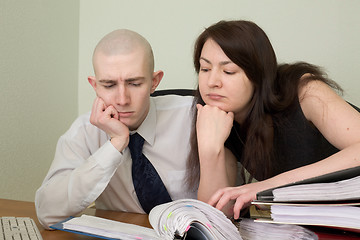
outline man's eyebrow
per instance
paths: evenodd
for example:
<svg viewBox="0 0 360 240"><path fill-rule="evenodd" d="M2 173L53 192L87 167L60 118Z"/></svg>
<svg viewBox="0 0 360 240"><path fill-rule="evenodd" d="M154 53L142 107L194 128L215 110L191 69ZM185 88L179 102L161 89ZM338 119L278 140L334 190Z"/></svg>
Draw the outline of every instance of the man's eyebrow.
<svg viewBox="0 0 360 240"><path fill-rule="evenodd" d="M129 82L131 82L145 79L145 77L140 76L138 77L131 77L124 80L124 81ZM102 83L107 84L114 83L118 82L116 80L106 79L100 79L99 82Z"/></svg>
<svg viewBox="0 0 360 240"><path fill-rule="evenodd" d="M138 77L133 77L125 79L126 82L130 82L134 81L143 80L146 78L141 76L140 76Z"/></svg>
<svg viewBox="0 0 360 240"><path fill-rule="evenodd" d="M233 62L229 60L230 61L222 61L218 64L223 65L224 65L228 64L233 63ZM200 57L200 60L202 60L210 64L212 64L211 61L203 57Z"/></svg>
<svg viewBox="0 0 360 240"><path fill-rule="evenodd" d="M104 84L108 83L112 83L117 82L115 80L105 79L100 79L99 82L102 83L106 83Z"/></svg>

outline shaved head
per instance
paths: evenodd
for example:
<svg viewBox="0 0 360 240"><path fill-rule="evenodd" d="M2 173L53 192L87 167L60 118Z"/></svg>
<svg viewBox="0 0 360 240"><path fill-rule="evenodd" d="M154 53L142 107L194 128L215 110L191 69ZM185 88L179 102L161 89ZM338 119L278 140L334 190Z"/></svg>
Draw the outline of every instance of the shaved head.
<svg viewBox="0 0 360 240"><path fill-rule="evenodd" d="M139 34L130 30L124 29L118 29L108 34L102 38L95 48L93 55L93 65L98 54L101 54L106 56L125 55L133 53L136 51L143 51L145 56L148 61L150 73L154 72L154 58L151 46L147 40Z"/></svg>

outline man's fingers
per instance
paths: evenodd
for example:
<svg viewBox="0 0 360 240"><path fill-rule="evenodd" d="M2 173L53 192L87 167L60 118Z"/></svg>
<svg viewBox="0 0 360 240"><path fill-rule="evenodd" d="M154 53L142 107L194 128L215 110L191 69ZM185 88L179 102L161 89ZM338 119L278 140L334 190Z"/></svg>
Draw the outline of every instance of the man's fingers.
<svg viewBox="0 0 360 240"><path fill-rule="evenodd" d="M106 122L112 118L115 119L119 120L119 115L116 109L111 105L107 107L105 103L101 98L97 97L94 101L90 118L90 122L94 125L99 127L99 123L101 125L106 124Z"/></svg>
<svg viewBox="0 0 360 240"><path fill-rule="evenodd" d="M104 111L104 115L105 115L107 119L113 118L119 120L119 115L117 111L114 107L110 105L110 106L105 109Z"/></svg>
<svg viewBox="0 0 360 240"><path fill-rule="evenodd" d="M97 97L96 97L93 104L91 113L93 114L91 115L96 115L100 114L105 111L106 107L105 103L101 98Z"/></svg>

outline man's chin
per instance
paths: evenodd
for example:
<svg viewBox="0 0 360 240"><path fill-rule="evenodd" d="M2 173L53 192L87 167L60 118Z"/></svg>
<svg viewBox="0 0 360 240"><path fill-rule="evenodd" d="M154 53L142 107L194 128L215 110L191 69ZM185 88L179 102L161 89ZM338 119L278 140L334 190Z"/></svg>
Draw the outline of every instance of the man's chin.
<svg viewBox="0 0 360 240"><path fill-rule="evenodd" d="M120 117L120 122L121 122L126 126L128 127L130 131L136 130L138 127L139 126L134 126L137 124L134 124L134 122L127 118L126 118L121 119Z"/></svg>

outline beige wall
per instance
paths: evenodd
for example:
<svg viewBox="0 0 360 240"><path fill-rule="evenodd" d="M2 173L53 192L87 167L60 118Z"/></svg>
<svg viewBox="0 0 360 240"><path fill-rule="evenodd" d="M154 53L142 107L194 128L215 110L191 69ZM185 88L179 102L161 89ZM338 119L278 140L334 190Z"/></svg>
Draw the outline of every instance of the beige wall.
<svg viewBox="0 0 360 240"><path fill-rule="evenodd" d="M360 1L356 0L272 0L227 0L223 1L207 0L185 0L179 1L157 0L148 1L108 0L0 0L0 154L0 198L7 198L33 201L35 191L40 185L47 172L53 158L57 140L69 127L77 115L89 111L94 97L93 90L87 82L87 76L92 74L91 57L94 46L103 35L117 28L127 28L140 32L149 40L154 49L157 69L165 70L165 76L159 88L194 88L196 79L192 64L192 49L195 38L207 26L222 19L245 19L254 21L262 27L268 34L278 55L279 62L307 61L324 67L332 78L339 82L344 88L346 92L345 98L360 106L360 83L359 79L360 47Z"/></svg>
<svg viewBox="0 0 360 240"><path fill-rule="evenodd" d="M245 19L254 21L264 29L272 42L280 62L307 61L324 67L328 72L330 77L339 82L345 89L347 99L360 106L360 83L359 79L360 47L360 0L354 0L262 0L226 0L222 1L208 0L191 0L171 1L163 0L141 1L109 0L81 0L80 15L79 83L79 114L90 110L94 95L92 90L85 77L92 72L91 61L92 50L100 38L105 34L117 28L128 28L138 31L148 39L154 48L157 69L165 70L165 76L159 88L173 88L182 87L193 88L196 80L192 64L192 49L195 39L204 28L222 19Z"/></svg>
<svg viewBox="0 0 360 240"><path fill-rule="evenodd" d="M40 186L53 158L57 139L69 126L77 114L78 46L79 14L79 2L72 0L0 0L0 198L4 198L33 201L36 189Z"/></svg>

